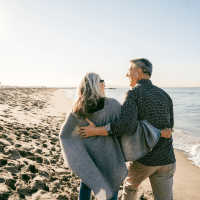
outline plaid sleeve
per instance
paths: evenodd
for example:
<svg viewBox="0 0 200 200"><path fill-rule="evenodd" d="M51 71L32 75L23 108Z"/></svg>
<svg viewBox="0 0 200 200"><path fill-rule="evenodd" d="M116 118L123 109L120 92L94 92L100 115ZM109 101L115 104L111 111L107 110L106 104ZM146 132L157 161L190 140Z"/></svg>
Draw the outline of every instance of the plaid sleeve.
<svg viewBox="0 0 200 200"><path fill-rule="evenodd" d="M135 128L136 130L138 114L138 109L136 103L136 96L133 91L128 91L125 96L124 102L121 109L121 115L120 119L116 120L115 122L110 124L110 128L108 132L108 135L117 137L122 135L131 131L134 132Z"/></svg>
<svg viewBox="0 0 200 200"><path fill-rule="evenodd" d="M168 103L170 110L170 123L169 121L170 125L169 123L169 128L173 128L174 126L174 117L173 106L173 102L170 96L167 94L167 96L169 104Z"/></svg>
<svg viewBox="0 0 200 200"><path fill-rule="evenodd" d="M170 128L173 128L174 126L174 116L173 107L173 103L171 99L171 104L170 117Z"/></svg>

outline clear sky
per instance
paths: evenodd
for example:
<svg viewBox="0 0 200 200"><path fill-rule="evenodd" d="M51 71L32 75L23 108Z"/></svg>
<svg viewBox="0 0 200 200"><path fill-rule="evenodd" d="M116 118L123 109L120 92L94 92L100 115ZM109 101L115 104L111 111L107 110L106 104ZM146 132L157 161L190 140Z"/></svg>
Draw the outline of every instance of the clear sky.
<svg viewBox="0 0 200 200"><path fill-rule="evenodd" d="M153 69L152 82L156 85L162 87L200 87L200 0L194 0L88 0L0 0L0 81L2 85L35 86L77 86L80 79L86 72L91 71L98 73L105 81L107 85L128 86L129 82L125 76L128 70L130 59L144 57L150 60L153 64Z"/></svg>

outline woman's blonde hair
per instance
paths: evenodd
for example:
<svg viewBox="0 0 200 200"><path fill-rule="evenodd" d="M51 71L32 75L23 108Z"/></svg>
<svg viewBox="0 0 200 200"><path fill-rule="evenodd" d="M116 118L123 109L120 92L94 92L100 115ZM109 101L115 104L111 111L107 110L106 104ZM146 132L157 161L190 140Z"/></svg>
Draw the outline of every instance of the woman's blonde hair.
<svg viewBox="0 0 200 200"><path fill-rule="evenodd" d="M88 72L81 80L77 89L76 99L74 100L73 107L73 111L78 115L81 117L88 117L92 114L89 113L89 109L95 108L97 106L98 100L102 97L104 97L103 91L101 91L100 84L100 76L97 74L92 72Z"/></svg>

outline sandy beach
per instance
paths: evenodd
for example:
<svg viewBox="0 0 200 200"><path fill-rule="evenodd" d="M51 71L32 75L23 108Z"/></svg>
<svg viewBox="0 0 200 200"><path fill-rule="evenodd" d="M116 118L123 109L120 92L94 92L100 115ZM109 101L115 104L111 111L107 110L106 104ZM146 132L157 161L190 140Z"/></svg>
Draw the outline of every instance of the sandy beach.
<svg viewBox="0 0 200 200"><path fill-rule="evenodd" d="M62 157L58 135L63 122L72 105L72 100L67 98L62 89L36 88L0 88L0 200L6 199L13 200L25 199L29 200L44 199L74 200L78 199L79 186L80 180L70 169L65 167L64 161ZM177 168L174 179L174 200L200 200L200 168L190 163L185 154L179 151L175 151L177 162ZM149 180L147 180L139 187L139 192L138 199L152 200L153 196ZM119 193L119 198L121 200L122 186ZM91 199L95 199L94 194Z"/></svg>

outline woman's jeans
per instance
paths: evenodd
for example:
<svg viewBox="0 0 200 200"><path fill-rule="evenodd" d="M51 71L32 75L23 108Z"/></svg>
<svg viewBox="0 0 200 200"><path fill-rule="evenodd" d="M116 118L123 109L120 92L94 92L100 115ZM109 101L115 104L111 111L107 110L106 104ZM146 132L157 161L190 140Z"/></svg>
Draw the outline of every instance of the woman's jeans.
<svg viewBox="0 0 200 200"><path fill-rule="evenodd" d="M79 196L79 200L90 200L91 198L91 189L85 184L81 181L80 186ZM110 200L117 200L118 198L118 190L115 194Z"/></svg>

